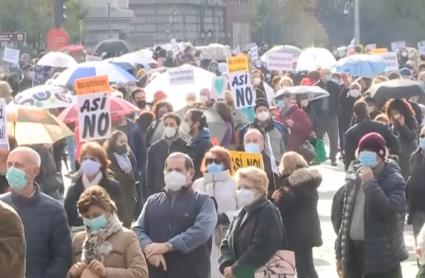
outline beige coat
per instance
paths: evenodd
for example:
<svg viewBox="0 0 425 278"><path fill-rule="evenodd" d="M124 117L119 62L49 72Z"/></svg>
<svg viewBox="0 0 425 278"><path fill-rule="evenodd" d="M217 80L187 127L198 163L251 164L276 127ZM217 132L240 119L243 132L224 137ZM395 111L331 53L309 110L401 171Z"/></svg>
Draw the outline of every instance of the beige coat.
<svg viewBox="0 0 425 278"><path fill-rule="evenodd" d="M0 201L0 277L9 277L20 278L25 277L25 268L26 248L24 230L23 225L20 218L13 208L12 208L5 203Z"/></svg>
<svg viewBox="0 0 425 278"><path fill-rule="evenodd" d="M107 270L107 278L149 278L148 270L145 258L140 248L139 242L134 232L128 229L124 228L119 232L114 234L106 240L112 244L113 251L107 256L105 258L104 264ZM76 234L72 242L73 258L73 263L79 262L81 258L82 246L86 235L85 231ZM70 277L69 272L67 277Z"/></svg>

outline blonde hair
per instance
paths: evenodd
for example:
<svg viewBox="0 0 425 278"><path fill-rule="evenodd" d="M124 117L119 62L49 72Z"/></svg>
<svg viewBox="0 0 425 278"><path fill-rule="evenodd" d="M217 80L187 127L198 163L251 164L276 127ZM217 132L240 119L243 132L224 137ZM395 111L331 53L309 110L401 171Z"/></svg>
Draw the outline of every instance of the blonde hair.
<svg viewBox="0 0 425 278"><path fill-rule="evenodd" d="M283 87L284 86L288 86L283 84L285 83L288 83L291 88L293 85L293 81L290 77L286 76L283 76L280 81L280 85Z"/></svg>
<svg viewBox="0 0 425 278"><path fill-rule="evenodd" d="M262 170L258 168L251 166L247 167L238 169L234 176L234 178L237 184L238 188L239 188L239 182L241 179L245 179L249 180L253 183L254 187L258 192L264 194L262 195L267 195L269 180L266 173Z"/></svg>
<svg viewBox="0 0 425 278"><path fill-rule="evenodd" d="M279 167L279 173L287 175L291 174L298 169L303 168L307 168L308 164L304 158L299 154L295 152L291 151L284 154L281 159Z"/></svg>

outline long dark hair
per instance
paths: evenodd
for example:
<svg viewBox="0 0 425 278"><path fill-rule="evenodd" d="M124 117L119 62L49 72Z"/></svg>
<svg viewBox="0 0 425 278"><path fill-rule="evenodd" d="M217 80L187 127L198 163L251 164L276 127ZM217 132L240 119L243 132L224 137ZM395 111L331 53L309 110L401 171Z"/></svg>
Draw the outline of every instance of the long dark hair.
<svg viewBox="0 0 425 278"><path fill-rule="evenodd" d="M190 114L190 116L192 123L198 122L200 123L199 128L198 130L200 131L204 128L208 128L207 120L202 110L196 109L192 109L188 111Z"/></svg>
<svg viewBox="0 0 425 278"><path fill-rule="evenodd" d="M109 160L112 160L113 156L113 154L116 150L117 145L117 141L120 136L124 136L127 135L123 132L119 130L115 130L114 132L113 130L111 137L107 140L104 143L104 147L108 156Z"/></svg>
<svg viewBox="0 0 425 278"><path fill-rule="evenodd" d="M392 119L391 111L394 110L398 111L399 113L405 117L405 119L409 121L414 119L415 115L416 115L412 107L408 101L403 99L392 99L387 102L385 106L385 112L386 112L389 119Z"/></svg>

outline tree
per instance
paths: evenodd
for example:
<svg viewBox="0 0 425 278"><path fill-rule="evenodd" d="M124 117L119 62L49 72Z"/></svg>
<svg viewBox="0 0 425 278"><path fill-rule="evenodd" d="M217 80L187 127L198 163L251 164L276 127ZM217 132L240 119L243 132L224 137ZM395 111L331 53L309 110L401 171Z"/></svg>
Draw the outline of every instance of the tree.
<svg viewBox="0 0 425 278"><path fill-rule="evenodd" d="M82 37L84 33L84 19L88 13L88 8L84 5L83 0L65 0L66 11L66 18L64 26L65 30L68 32L71 42L75 43L79 43L82 41Z"/></svg>

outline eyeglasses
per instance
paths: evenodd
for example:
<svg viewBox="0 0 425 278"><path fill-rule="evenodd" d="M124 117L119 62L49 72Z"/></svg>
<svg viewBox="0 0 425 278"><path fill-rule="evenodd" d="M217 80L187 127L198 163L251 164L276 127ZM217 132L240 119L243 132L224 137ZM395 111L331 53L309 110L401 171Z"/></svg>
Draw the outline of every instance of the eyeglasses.
<svg viewBox="0 0 425 278"><path fill-rule="evenodd" d="M221 164L221 160L217 158L213 159L212 158L208 158L204 161L206 161L206 164L210 164L214 163L217 164Z"/></svg>

